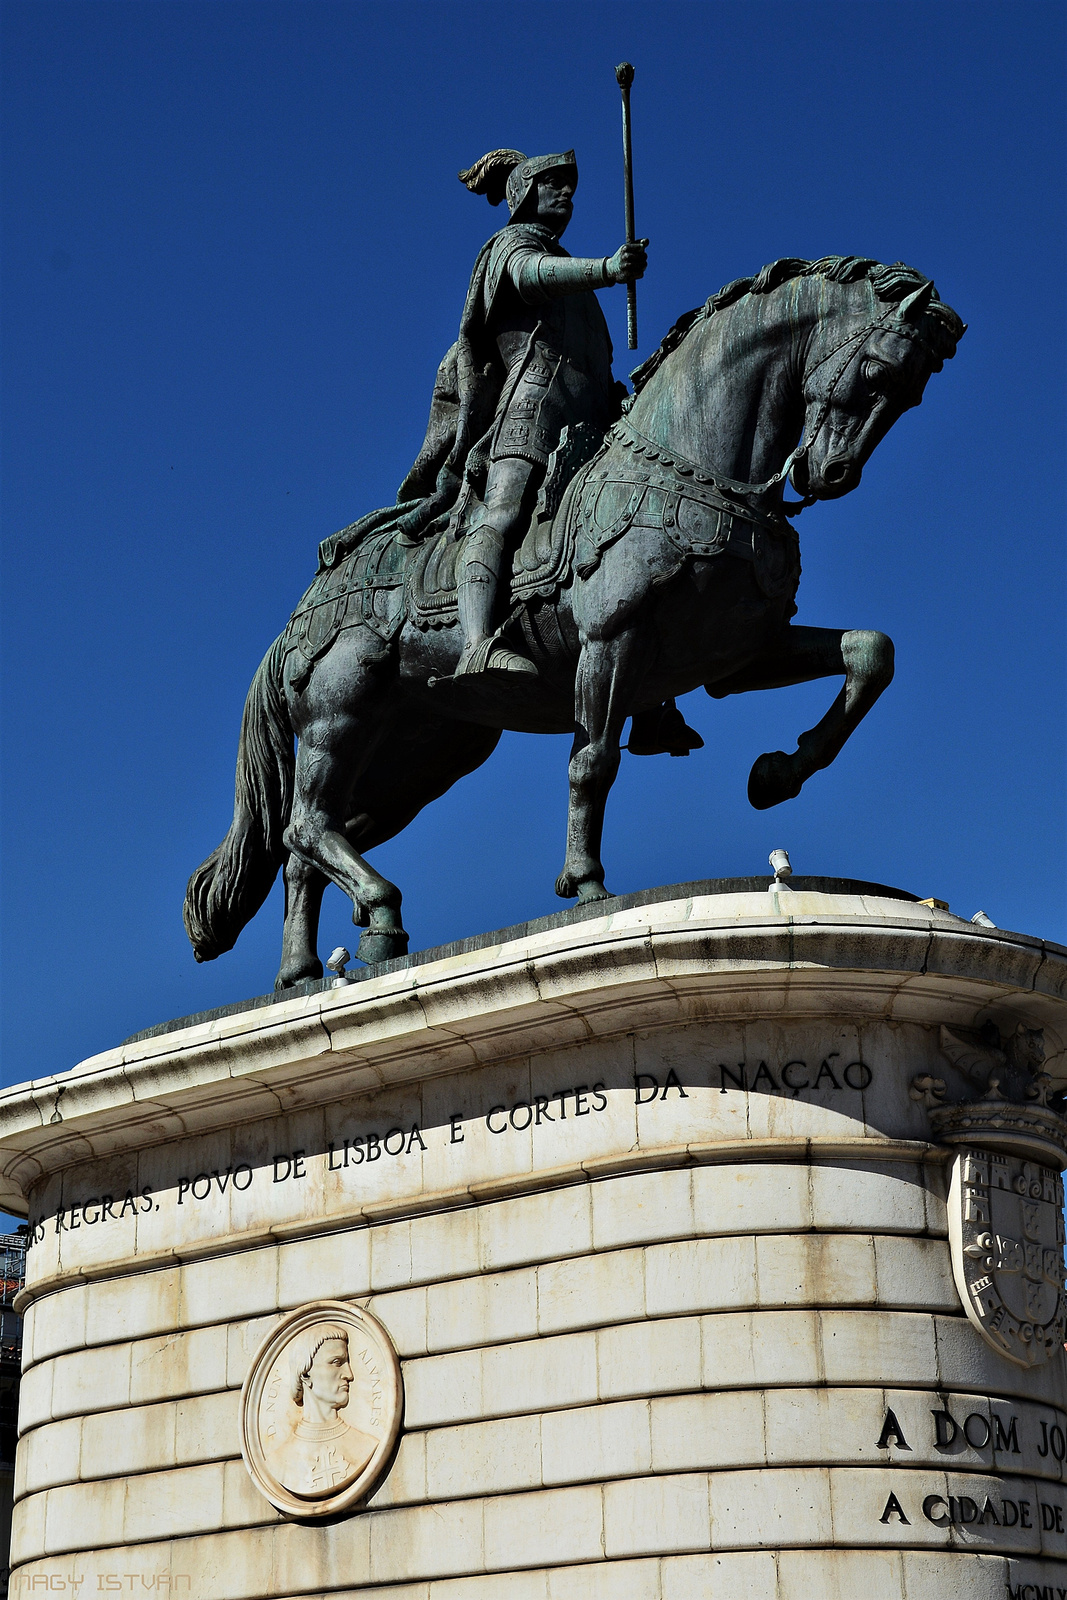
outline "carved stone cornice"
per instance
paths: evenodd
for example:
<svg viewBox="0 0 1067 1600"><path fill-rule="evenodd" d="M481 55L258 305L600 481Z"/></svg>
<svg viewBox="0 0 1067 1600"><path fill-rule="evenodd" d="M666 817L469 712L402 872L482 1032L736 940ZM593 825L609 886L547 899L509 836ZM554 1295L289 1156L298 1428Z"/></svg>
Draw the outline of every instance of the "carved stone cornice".
<svg viewBox="0 0 1067 1600"><path fill-rule="evenodd" d="M81 1164L157 1149L210 1132L230 1137L235 1129L303 1108L319 1108L403 1085L418 1093L429 1080L601 1041L605 1045L665 1029L745 1025L949 1025L963 1038L978 1016L996 1012L1007 1028L1017 1015L1043 1031L1057 1087L1064 1082L1067 1036L1067 950L1025 935L975 927L943 910L898 899L876 885L793 878L791 889L771 892L763 879L687 884L621 897L369 969L355 982L222 1014L190 1017L160 1032L136 1036L63 1074L0 1090L0 1205L25 1216L31 1189ZM876 1117L879 1137L926 1137L926 1121L899 1115L884 1102ZM983 1097L988 1079L984 1035L976 1036L981 1081L969 1080ZM923 1102L935 1108L945 1096L922 1047L914 1060L942 1090Z"/></svg>
<svg viewBox="0 0 1067 1600"><path fill-rule="evenodd" d="M1043 1031L1018 1024L1013 1034L1005 1036L989 1021L982 1028L955 1031L942 1024L940 1031L941 1050L961 1075L979 1090L976 1096L948 1102L945 1080L925 1073L912 1079L910 1097L926 1106L935 1139L943 1144L973 1146L1038 1162L1063 1171L1067 1166L1067 1120L1048 1104L1053 1081L1043 1070L1045 1051Z"/></svg>
<svg viewBox="0 0 1067 1600"><path fill-rule="evenodd" d="M940 1105L930 1110L930 1120L936 1139L947 1145L973 1146L1019 1157L1061 1170L1067 1169L1067 1121L1053 1110L1037 1104L1017 1104L999 1099Z"/></svg>

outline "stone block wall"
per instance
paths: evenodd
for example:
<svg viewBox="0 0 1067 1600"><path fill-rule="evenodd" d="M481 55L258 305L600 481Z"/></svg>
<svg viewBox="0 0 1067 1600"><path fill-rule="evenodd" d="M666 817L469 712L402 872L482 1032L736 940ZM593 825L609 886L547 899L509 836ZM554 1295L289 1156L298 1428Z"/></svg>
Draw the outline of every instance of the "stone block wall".
<svg viewBox="0 0 1067 1600"><path fill-rule="evenodd" d="M25 1175L31 1234L12 1562L14 1594L82 1581L73 1592L168 1592L208 1600L357 1595L392 1600L700 1600L712 1593L764 1600L1032 1597L1067 1572L1067 1382L1063 1358L1026 1370L996 1353L966 1318L953 1281L946 1213L948 1151L933 1144L910 1081L936 1066L938 1022L967 1012L1027 1006L1051 1029L1054 1007L985 972L918 973L908 1002L898 961L876 969L719 965L705 916L703 971L669 984L647 928L612 952L601 931L512 956L523 983L535 969L549 1018L509 986L501 955L451 963L434 994L420 994L418 1024L389 1015L389 980L275 1008L235 1031L149 1041L136 1061L102 1058L71 1077L61 1125L26 1114L56 1091L33 1085L7 1170ZM393 1463L363 1508L323 1525L287 1519L259 1493L240 1455L239 1396L256 1348L285 1312L317 1299L356 1301L385 1326L401 1358L405 1414ZM919 931L939 913L911 907L912 923L884 929L888 945ZM668 944L663 907L645 912Z"/></svg>

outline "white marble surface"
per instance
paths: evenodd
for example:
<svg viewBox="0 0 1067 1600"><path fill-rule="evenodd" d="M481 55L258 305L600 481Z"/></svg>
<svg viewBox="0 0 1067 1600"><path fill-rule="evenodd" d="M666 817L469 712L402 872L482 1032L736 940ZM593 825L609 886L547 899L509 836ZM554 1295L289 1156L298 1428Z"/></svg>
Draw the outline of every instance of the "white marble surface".
<svg viewBox="0 0 1067 1600"><path fill-rule="evenodd" d="M807 1388L706 1391L694 1390L430 1428L407 1426L396 1464L371 1504L395 1506L654 1474L772 1466L871 1465L1013 1473L1058 1484L1067 1480L1064 1464L1051 1452L1039 1453L1050 1429L1064 1427L1064 1412L1053 1406L955 1392L947 1403L935 1389ZM88 1503L100 1481L138 1475L142 1494L154 1494L163 1472L184 1482L184 1468L235 1460L236 1395L231 1391L180 1401L61 1420L30 1431L20 1460L17 1490L20 1497L67 1484ZM887 1407L897 1416L904 1445L895 1437L880 1449L877 1443ZM955 1428L936 1434L930 1416L947 1405ZM268 1508L259 1505L254 1520L272 1519Z"/></svg>
<svg viewBox="0 0 1067 1600"><path fill-rule="evenodd" d="M14 1595L82 1576L86 1592L106 1591L116 1573L201 1600L376 1596L376 1600L692 1600L714 1592L770 1600L995 1599L1067 1571L1067 1383L1063 1359L1029 1372L997 1356L963 1316L946 1245L945 1158L908 1086L921 1071L953 1080L937 1042L940 1023L1043 1026L1060 1080L1067 1032L1063 952L908 903L782 893L664 902L456 956L110 1051L65 1076L0 1095L0 1202L22 1205L32 1224L14 1529ZM322 1297L358 1302L380 1319L400 1354L407 1408L396 1460L364 1510L324 1528L288 1522L257 1492L240 1458L236 1403L255 1348L285 1312Z"/></svg>
<svg viewBox="0 0 1067 1600"><path fill-rule="evenodd" d="M837 1019L965 1023L992 1009L1005 1020L1022 1015L1045 1027L1052 1075L1064 1079L1067 1030L1063 1021L1067 952L1025 935L978 929L948 913L904 901L788 892L667 900L375 977L371 980L129 1044L90 1059L59 1080L44 1080L0 1093L0 1203L17 1212L33 1182L73 1160L115 1153L114 1182L131 1175L130 1151L158 1147L163 1140L275 1118L280 1108L320 1107L343 1098L502 1061L545 1060L555 1051L634 1036L686 1025L787 1026L804 1019ZM742 1053L757 1058L766 1040L752 1036ZM62 1122L51 1123L62 1087ZM537 1080L520 1080L517 1087L536 1092Z"/></svg>

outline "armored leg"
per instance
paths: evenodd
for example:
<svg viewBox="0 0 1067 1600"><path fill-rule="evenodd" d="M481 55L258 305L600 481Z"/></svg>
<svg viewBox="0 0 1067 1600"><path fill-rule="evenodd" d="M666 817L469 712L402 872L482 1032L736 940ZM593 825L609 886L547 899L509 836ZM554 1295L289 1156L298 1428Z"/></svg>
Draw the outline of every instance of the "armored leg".
<svg viewBox="0 0 1067 1600"><path fill-rule="evenodd" d="M457 598L459 615L465 643L455 675L471 675L489 671L515 672L536 675L536 668L524 657L508 649L493 635L493 620L498 585L505 554L504 540L499 531L485 522L465 536Z"/></svg>
<svg viewBox="0 0 1067 1600"><path fill-rule="evenodd" d="M492 465L480 517L464 537L457 598L460 623L464 634L464 645L455 676L505 672L537 676L537 670L527 658L504 645L494 632L498 590L515 536L524 523L531 473L528 463L510 460Z"/></svg>

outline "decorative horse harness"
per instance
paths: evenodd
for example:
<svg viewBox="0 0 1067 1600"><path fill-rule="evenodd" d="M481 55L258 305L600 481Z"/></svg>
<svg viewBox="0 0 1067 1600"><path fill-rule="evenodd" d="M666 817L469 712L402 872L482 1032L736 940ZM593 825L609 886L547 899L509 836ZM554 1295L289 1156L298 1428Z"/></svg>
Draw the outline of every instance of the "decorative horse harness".
<svg viewBox="0 0 1067 1600"><path fill-rule="evenodd" d="M592 574L603 550L634 526L646 526L661 532L682 556L713 556L725 551L753 562L760 587L770 599L795 590L800 577L799 542L789 520L816 500L812 494L795 503L770 509L760 502L786 481L795 464L810 452L827 419L837 387L869 336L899 313L896 305L844 336L805 371L805 384L819 367L842 355L819 404L811 427L777 473L762 484L743 483L707 469L641 433L626 415L612 427L604 441L605 450L586 469L566 510L577 523L575 567L580 577ZM641 465L627 472L609 450L613 442L623 446ZM917 331L900 322L894 330L918 339ZM709 301L702 313L709 316L714 308Z"/></svg>
<svg viewBox="0 0 1067 1600"><path fill-rule="evenodd" d="M594 573L605 550L634 528L660 532L676 554L654 581L667 582L690 557L706 558L728 553L752 562L758 586L769 599L795 596L800 574L799 539L788 519L816 500L810 495L791 505L769 509L759 503L787 480L792 467L811 450L828 416L836 388L868 337L899 311L894 304L880 317L847 334L807 370L804 378L843 352L809 430L775 475L762 484L742 483L707 469L643 434L625 415L609 429L596 453L578 468L568 459L566 437L550 462L543 494L557 511L550 540L536 521L516 556L512 587L512 621L533 597L548 599L565 583L571 567L583 579ZM396 634L406 618L421 627L451 627L456 622L454 577L455 541L451 532L426 541L413 560L389 532L368 538L329 571L320 573L289 621L286 653L298 651L297 687L307 680L313 663L346 625L366 624L386 642ZM894 331L919 339L917 331L898 321ZM557 458L565 476L553 485L553 466Z"/></svg>

